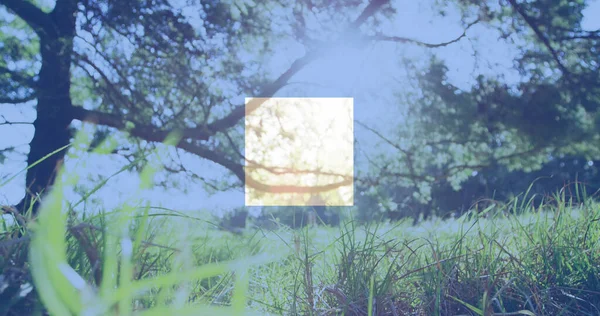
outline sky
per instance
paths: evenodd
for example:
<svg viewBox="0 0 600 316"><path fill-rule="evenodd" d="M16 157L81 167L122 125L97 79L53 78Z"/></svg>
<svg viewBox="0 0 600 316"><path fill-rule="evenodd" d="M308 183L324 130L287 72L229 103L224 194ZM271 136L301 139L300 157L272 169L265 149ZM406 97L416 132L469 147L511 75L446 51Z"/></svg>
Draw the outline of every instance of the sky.
<svg viewBox="0 0 600 316"><path fill-rule="evenodd" d="M423 54L423 49L407 44L377 43L368 47L357 48L339 47L310 65L289 80L295 83L284 88L275 96L298 96L295 87L302 85L306 97L330 96L354 98L354 117L362 122L384 129L409 118L402 117L402 110L391 92L405 87L402 82L407 78L402 65L398 61L400 55L417 59ZM509 79L518 80L518 76L511 69L515 50L497 40L497 35L482 26L477 25L468 31L468 37L455 44L436 50L437 54L447 62L450 71L449 80L460 88L468 88L471 83L471 74L474 70L473 45L479 47L481 56L494 65L484 70L494 74L505 73ZM397 1L396 8L400 8L392 24L382 26L385 34L408 37L431 43L444 42L455 38L463 32L457 12L451 12L444 18L433 19L426 1L403 1ZM192 211L200 209L215 210L225 210L245 205L243 191L225 192L209 196L200 185L183 182L188 189L187 195L176 189L167 190L159 188L140 194L154 205ZM112 180L95 195L104 208L111 209L130 199L136 198L131 189L139 184L139 178L130 174L122 174ZM0 126L0 148L15 146L22 152L27 152L27 145L34 132L30 125ZM274 75L282 72L297 58L305 54L301 45L291 42L282 42L278 55L273 58L268 66ZM72 167L83 174L103 170L102 174L109 174L119 169L123 162L109 156L97 157L87 157ZM0 104L0 120L31 122L35 116L32 106L17 106ZM0 204L16 204L22 195L25 172L0 189ZM0 183L25 167L24 156L10 156L0 167ZM600 30L600 1L594 1L585 13L584 30ZM193 160L193 168L204 173L208 177L220 178L226 174L226 170L209 162ZM355 136L367 143L373 140L373 136L355 127Z"/></svg>

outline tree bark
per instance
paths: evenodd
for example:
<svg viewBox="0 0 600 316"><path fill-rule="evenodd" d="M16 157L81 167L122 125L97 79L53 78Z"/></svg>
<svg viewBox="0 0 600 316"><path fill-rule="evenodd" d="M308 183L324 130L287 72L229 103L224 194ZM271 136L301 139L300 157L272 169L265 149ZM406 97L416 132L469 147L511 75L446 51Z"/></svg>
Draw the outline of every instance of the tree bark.
<svg viewBox="0 0 600 316"><path fill-rule="evenodd" d="M42 63L35 86L37 98L36 112L37 116L33 124L35 129L27 160L28 168L26 176L26 189L25 196L17 206L17 209L23 212L31 207L35 216L39 207L35 196L40 196L48 190L55 180L58 168L64 157L66 149L48 157L44 157L61 147L68 145L72 136L69 130L69 126L74 117L70 93L70 71L73 48L73 40L75 33L75 22L77 6L77 0L60 0L51 13L45 13L34 6L22 1L8 1L7 6L29 24L36 32L40 39L40 51ZM38 165L32 165L41 159L43 159Z"/></svg>

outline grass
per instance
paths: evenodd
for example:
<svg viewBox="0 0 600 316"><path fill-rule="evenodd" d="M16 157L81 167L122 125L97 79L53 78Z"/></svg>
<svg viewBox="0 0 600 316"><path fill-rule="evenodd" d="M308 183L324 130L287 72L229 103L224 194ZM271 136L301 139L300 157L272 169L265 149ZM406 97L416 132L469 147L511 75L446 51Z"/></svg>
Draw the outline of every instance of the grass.
<svg viewBox="0 0 600 316"><path fill-rule="evenodd" d="M240 236L219 230L206 218L147 205L133 194L131 202L118 209L94 214L74 214L64 200L64 190L78 180L65 172L45 200L37 221L33 222L24 214L11 213L11 223L4 217L0 230L0 267L3 273L0 279L0 315L42 314L46 311L53 315L414 315L600 315L600 204L576 191L577 200L561 191L535 209L526 194L505 205L493 205L481 211L472 211L459 218L446 220L432 219L413 227L409 221L360 225L350 219L338 227L308 227L298 230L281 227L276 230L247 229ZM142 171L140 191L147 189L158 166L149 165ZM78 138L73 147L86 143L85 138ZM96 149L110 151L109 143Z"/></svg>

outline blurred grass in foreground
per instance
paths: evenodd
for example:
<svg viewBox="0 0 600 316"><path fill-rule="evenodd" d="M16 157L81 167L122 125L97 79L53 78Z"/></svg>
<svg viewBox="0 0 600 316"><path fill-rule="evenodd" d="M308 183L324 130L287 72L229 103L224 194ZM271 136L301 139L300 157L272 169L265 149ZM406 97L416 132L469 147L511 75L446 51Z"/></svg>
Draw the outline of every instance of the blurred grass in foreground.
<svg viewBox="0 0 600 316"><path fill-rule="evenodd" d="M408 221L362 225L350 220L337 227L309 227L298 230L281 227L275 230L247 229L239 236L215 229L209 217L152 207L140 200L137 194L151 186L154 173L161 167L159 151L141 173L139 190L132 192L131 201L118 209L97 214L75 214L64 200L64 190L75 184L77 177L62 170L56 184L45 199L35 224L24 214L11 214L3 216L1 244L3 273L0 282L1 316L41 313L37 297L51 315L379 315L600 315L600 228L600 207L579 186L572 197L561 191L536 208L527 193L507 204L493 204L480 211L474 210L458 218L446 220L434 219L413 227ZM80 133L72 146L71 160L78 150L87 147L87 139ZM115 143L109 141L93 150L98 154L111 152ZM20 278L9 278L8 272L16 269L24 273ZM87 198L109 181L109 177L83 198ZM21 230L22 236L16 238L15 229ZM165 143L172 143L177 137L171 137Z"/></svg>

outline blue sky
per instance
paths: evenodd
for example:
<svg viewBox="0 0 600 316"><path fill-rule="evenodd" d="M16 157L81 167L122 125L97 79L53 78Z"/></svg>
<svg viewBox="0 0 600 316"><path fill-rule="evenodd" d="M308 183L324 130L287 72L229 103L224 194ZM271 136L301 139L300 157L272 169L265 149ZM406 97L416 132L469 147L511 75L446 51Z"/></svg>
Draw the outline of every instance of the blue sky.
<svg viewBox="0 0 600 316"><path fill-rule="evenodd" d="M340 47L309 66L290 80L296 83L283 88L276 96L304 96L308 97L329 96L355 98L355 119L385 131L385 127L400 123L403 119L402 106L394 96L392 92L411 88L403 83L406 78L405 69L399 63L399 57L411 57L417 62L423 62L423 49L409 44L377 43L368 47L360 48ZM475 66L472 47L477 47L481 56L491 64L482 63L479 72L497 74L501 72L518 81L518 77L511 69L514 50L508 45L497 40L497 33L478 25L468 31L468 37L455 44L436 50L437 54L448 63L451 83L464 88L469 87ZM435 18L429 7L429 1L396 1L395 7L400 9L392 24L382 26L385 34L408 37L431 43L448 41L460 35L463 30L456 12L451 12L444 18ZM162 205L181 210L215 209L227 209L244 205L243 191L226 192L208 196L201 186L192 184L182 179L189 190L188 195L175 190L166 191L160 187L143 195L155 205ZM129 189L137 185L137 177L130 174L123 174L108 183L96 196L109 209L132 197ZM33 134L33 128L29 125L0 126L0 148L15 146L24 153L29 149L27 145ZM292 61L304 53L302 46L292 42L283 42L278 55L273 58L268 66L274 76L287 69ZM119 169L123 163L121 159L106 156L102 157L85 157L85 164L78 162L76 168L82 174L103 170L101 174L109 174ZM0 105L0 120L31 122L35 115L32 105L26 106ZM0 204L15 204L21 196L24 180L24 174L0 189ZM209 162L190 159L193 168L209 178L219 178L227 174L225 170ZM0 181L25 167L23 155L12 155L0 167ZM589 30L600 30L600 1L595 1L587 10L583 28ZM356 136L365 143L375 142L373 136L355 127ZM243 103L243 95L235 103ZM298 94L298 89L302 89L302 95Z"/></svg>

